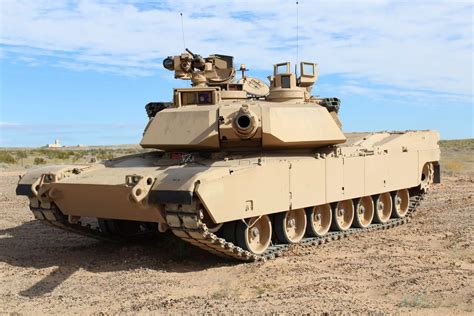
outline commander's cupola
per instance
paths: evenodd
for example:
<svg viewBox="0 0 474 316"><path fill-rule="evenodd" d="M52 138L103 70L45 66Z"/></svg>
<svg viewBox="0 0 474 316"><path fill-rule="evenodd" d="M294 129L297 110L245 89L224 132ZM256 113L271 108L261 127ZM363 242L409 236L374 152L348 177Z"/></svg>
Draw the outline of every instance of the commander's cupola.
<svg viewBox="0 0 474 316"><path fill-rule="evenodd" d="M292 102L300 100L302 101L309 99L311 89L317 78L317 64L306 62L300 62L300 77L290 71L291 67L289 62L274 65L274 76L269 76L270 84L270 92L266 99L277 102L293 101Z"/></svg>

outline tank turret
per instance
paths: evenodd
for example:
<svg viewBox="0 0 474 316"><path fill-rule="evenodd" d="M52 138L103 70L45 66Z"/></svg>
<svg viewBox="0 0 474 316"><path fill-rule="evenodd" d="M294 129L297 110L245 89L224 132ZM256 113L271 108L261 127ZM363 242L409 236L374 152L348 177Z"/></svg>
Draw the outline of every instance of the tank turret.
<svg viewBox="0 0 474 316"><path fill-rule="evenodd" d="M174 89L172 104L152 117L145 131L141 143L141 147L173 151L222 150L265 149L307 149L343 143L346 139L341 130L341 125L337 115L339 104L335 107L327 106L331 101L310 96L311 90L317 78L317 64L308 62L300 62L300 76L290 72L290 62L275 64L273 75L269 77L270 83L269 87L256 78L244 77L238 82L234 81L236 72L233 63L233 57L217 54L204 58L188 50L180 55L166 58L163 63L165 68L175 72L175 78L192 81L192 87ZM241 66L242 72L246 68Z"/></svg>

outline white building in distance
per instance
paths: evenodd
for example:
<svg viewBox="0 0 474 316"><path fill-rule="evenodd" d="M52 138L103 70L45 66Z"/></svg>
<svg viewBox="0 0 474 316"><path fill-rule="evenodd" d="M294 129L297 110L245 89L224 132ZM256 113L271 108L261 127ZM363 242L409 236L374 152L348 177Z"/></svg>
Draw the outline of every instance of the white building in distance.
<svg viewBox="0 0 474 316"><path fill-rule="evenodd" d="M62 146L59 139L56 139L54 143L52 144L48 144L44 147L49 148L58 148L62 147Z"/></svg>

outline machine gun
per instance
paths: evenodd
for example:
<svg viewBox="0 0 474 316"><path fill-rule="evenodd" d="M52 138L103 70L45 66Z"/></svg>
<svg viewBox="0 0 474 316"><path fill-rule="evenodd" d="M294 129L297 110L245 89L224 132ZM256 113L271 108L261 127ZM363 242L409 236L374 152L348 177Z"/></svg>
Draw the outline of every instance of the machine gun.
<svg viewBox="0 0 474 316"><path fill-rule="evenodd" d="M180 55L174 56L169 56L163 60L163 64L164 68L175 72L175 79L191 80L194 87L218 85L225 83L229 83L234 80L236 71L233 65L233 57L224 55L215 54L205 58L197 54L195 54L186 48L186 51Z"/></svg>

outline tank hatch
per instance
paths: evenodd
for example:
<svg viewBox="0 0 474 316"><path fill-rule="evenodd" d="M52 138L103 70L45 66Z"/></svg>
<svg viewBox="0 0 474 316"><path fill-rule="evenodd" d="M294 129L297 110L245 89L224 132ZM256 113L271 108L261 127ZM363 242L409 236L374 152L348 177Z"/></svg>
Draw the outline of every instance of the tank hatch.
<svg viewBox="0 0 474 316"><path fill-rule="evenodd" d="M268 78L270 82L270 92L266 99L274 102L297 101L303 102L308 99L313 85L317 79L317 70L318 64L307 62L300 62L300 75L298 78L296 73L291 73L291 66L289 62L285 62L274 65L274 72L273 76L269 76Z"/></svg>

